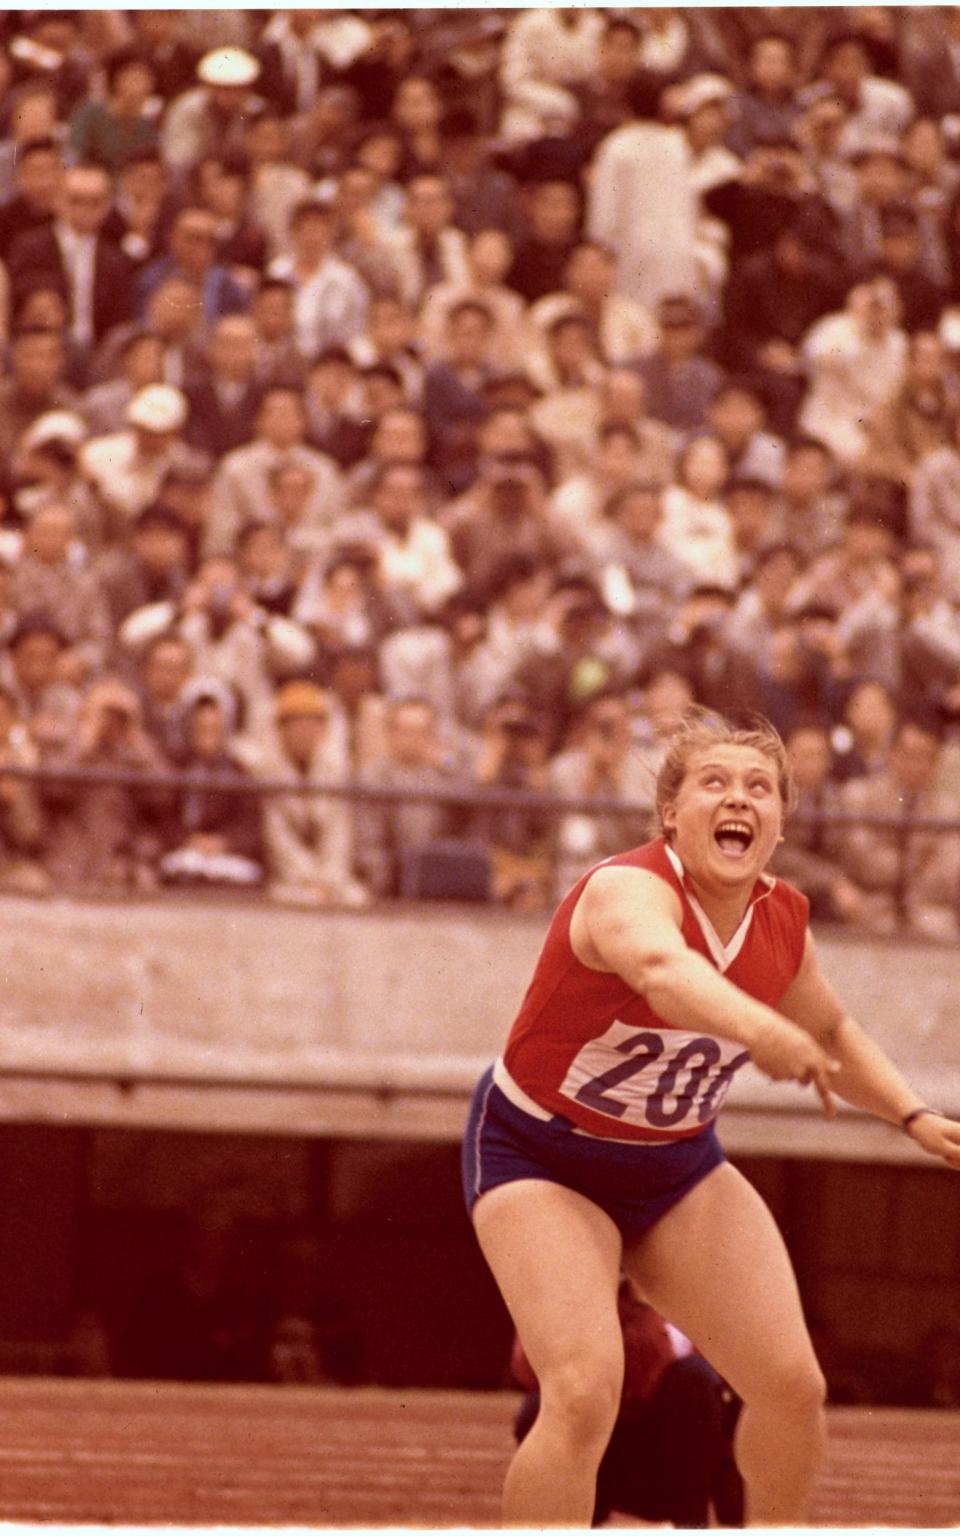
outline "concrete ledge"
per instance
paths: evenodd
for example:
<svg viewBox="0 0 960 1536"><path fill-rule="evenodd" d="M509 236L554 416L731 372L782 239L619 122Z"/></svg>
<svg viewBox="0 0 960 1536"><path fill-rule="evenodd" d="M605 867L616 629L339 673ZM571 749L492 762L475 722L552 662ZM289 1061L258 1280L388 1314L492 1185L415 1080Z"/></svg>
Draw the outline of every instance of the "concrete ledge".
<svg viewBox="0 0 960 1536"><path fill-rule="evenodd" d="M215 899L112 903L36 902L0 899L0 973L4 989L4 1025L0 1040L0 1120L265 1131L315 1135L458 1138L470 1089L480 1070L499 1051L541 943L545 922L484 908L438 905L385 907L364 913L314 913ZM952 947L856 941L847 935L826 932L818 939L822 962L844 1000L928 1099L946 1109L960 1107L960 1030L956 1025L960 957ZM734 1151L908 1162L918 1155L909 1138L851 1111L826 1124L808 1092L767 1083L749 1069L739 1079L724 1114L725 1142Z"/></svg>

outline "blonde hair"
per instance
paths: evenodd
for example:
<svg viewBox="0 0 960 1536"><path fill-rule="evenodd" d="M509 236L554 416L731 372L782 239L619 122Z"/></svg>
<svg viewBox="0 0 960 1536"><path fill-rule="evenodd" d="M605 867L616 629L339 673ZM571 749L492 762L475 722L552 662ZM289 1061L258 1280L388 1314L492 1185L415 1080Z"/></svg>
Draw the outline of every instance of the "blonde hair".
<svg viewBox="0 0 960 1536"><path fill-rule="evenodd" d="M769 759L776 771L777 784L784 813L788 814L796 806L797 792L784 743L774 726L760 714L748 716L744 725L737 725L718 714L701 706L694 706L685 712L678 726L669 739L666 754L656 780L656 812L663 831L663 808L675 800L688 770L691 759L698 752L719 746L740 746L754 749Z"/></svg>

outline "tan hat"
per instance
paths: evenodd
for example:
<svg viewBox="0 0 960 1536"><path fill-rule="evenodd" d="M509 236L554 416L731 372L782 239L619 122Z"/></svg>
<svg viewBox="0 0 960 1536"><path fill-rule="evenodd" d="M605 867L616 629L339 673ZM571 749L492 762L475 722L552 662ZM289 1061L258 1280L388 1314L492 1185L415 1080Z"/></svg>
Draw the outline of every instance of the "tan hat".
<svg viewBox="0 0 960 1536"><path fill-rule="evenodd" d="M242 48L231 46L223 46L210 51L201 58L197 67L197 77L202 83L217 86L231 86L242 87L251 85L260 75L260 64L254 56Z"/></svg>
<svg viewBox="0 0 960 1536"><path fill-rule="evenodd" d="M275 698L274 707L275 718L281 722L292 718L307 717L327 719L330 713L330 706L327 694L321 687L307 681L293 681L280 688Z"/></svg>
<svg viewBox="0 0 960 1536"><path fill-rule="evenodd" d="M188 414L188 405L185 395L174 386L158 382L144 387L133 396L126 409L126 420L130 425L158 433L175 432L184 426Z"/></svg>
<svg viewBox="0 0 960 1536"><path fill-rule="evenodd" d="M726 77L716 73L705 72L694 76L675 87L672 93L675 112L682 117L689 117L706 105L723 102L730 98L734 90L733 83Z"/></svg>

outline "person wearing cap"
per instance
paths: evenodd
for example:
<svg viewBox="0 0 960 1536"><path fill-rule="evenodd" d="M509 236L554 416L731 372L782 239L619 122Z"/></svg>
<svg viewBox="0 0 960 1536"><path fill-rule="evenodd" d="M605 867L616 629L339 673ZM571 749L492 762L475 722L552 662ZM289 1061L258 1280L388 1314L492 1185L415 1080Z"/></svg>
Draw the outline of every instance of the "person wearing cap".
<svg viewBox="0 0 960 1536"><path fill-rule="evenodd" d="M88 433L84 420L75 412L53 411L38 418L23 436L10 466L16 485L14 502L19 518L29 517L35 509L52 502L69 505L76 519L77 535L91 553L96 554L103 547L106 530L103 509L80 468L79 455Z"/></svg>
<svg viewBox="0 0 960 1536"><path fill-rule="evenodd" d="M90 439L81 450L81 465L118 530L157 499L165 478L173 467L201 463L195 450L187 447L182 438L188 412L187 401L182 392L170 384L158 383L145 386L134 395L126 409L126 426L122 431Z"/></svg>
<svg viewBox="0 0 960 1536"><path fill-rule="evenodd" d="M198 61L196 86L184 92L171 103L164 122L161 139L164 159L178 178L183 180L206 154L242 150L246 117L263 103L253 89L262 71L257 58L242 47L225 46L211 49Z"/></svg>
<svg viewBox="0 0 960 1536"><path fill-rule="evenodd" d="M732 116L730 104L734 94L733 82L721 74L703 72L693 76L671 88L664 94L664 107L682 126L693 160L692 177L695 188L700 194L737 176L742 168L742 160L728 145Z"/></svg>
<svg viewBox="0 0 960 1536"><path fill-rule="evenodd" d="M354 873L354 811L346 799L313 794L276 794L265 798L263 811L264 849L271 899L305 906L364 906L370 897ZM331 694L308 680L293 680L282 685L273 695L271 717L242 747L244 764L259 777L301 785L341 784L348 772L344 727Z"/></svg>

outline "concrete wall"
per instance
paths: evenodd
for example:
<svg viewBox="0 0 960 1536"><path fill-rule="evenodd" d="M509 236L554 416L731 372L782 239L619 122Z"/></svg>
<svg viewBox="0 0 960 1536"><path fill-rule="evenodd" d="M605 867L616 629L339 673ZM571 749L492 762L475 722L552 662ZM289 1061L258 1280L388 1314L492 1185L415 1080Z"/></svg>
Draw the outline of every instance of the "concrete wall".
<svg viewBox="0 0 960 1536"><path fill-rule="evenodd" d="M318 914L217 900L126 903L33 902L8 898L0 902L0 971L4 992L0 1056L0 1120L453 1140L460 1134L467 1094L479 1071L498 1051L538 951L544 921L481 908L420 905L356 914ZM822 963L849 1006L931 1102L960 1111L960 1032L956 1020L960 957L953 948L858 942L845 935L824 935L819 942ZM901 1161L916 1155L907 1137L851 1112L825 1125L809 1092L770 1084L749 1072L742 1074L724 1112L725 1139L730 1149L747 1153Z"/></svg>

